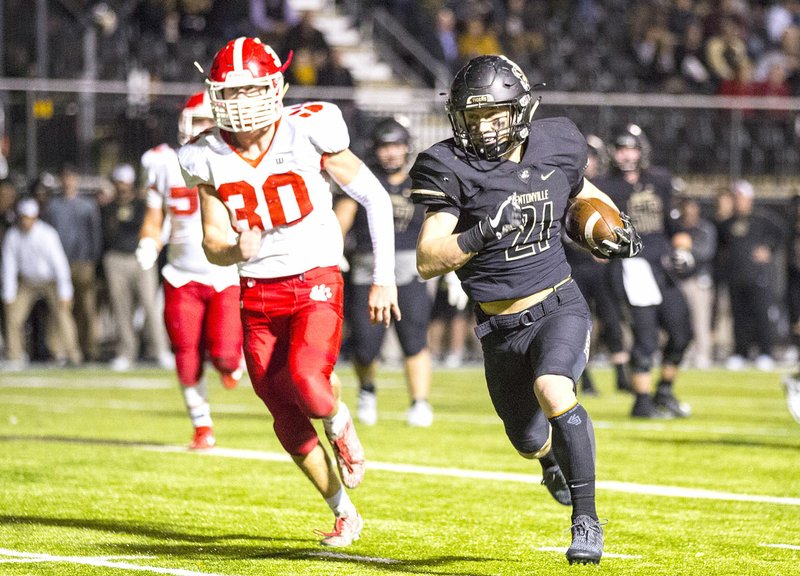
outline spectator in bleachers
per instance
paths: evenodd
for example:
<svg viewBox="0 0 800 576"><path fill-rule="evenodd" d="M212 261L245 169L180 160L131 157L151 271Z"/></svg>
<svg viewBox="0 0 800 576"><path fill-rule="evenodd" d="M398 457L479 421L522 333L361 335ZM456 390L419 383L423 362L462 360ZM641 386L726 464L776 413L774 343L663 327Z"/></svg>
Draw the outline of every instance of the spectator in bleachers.
<svg viewBox="0 0 800 576"><path fill-rule="evenodd" d="M291 65L286 72L286 82L303 85L317 85L317 76L320 69L326 62L330 50L330 46L321 31L313 25L314 11L305 10L300 13L300 18L297 24L288 29L280 51L278 51L279 57L288 62L290 50L294 52Z"/></svg>
<svg viewBox="0 0 800 576"><path fill-rule="evenodd" d="M97 334L98 330L96 313L97 291L97 279L96 270L102 254L102 235L99 209L93 198L81 193L81 178L76 168L70 164L65 164L61 171L61 191L50 198L43 212L44 220L50 223L57 231L70 265L72 283L74 288L74 313L82 354L87 361L97 359L99 353L97 347Z"/></svg>
<svg viewBox="0 0 800 576"><path fill-rule="evenodd" d="M249 0L249 14L250 24L254 27L256 36L260 36L271 43L282 43L289 28L299 23L300 15L292 6L292 2L288 0Z"/></svg>
<svg viewBox="0 0 800 576"><path fill-rule="evenodd" d="M720 242L726 253L727 284L729 289L734 335L734 354L726 361L726 368L733 370L741 370L749 359L752 348L757 348L756 367L761 370L770 370L774 367L773 350L775 331L769 312L775 297L775 282L774 257L784 240L785 232L775 215L754 211L754 188L747 180L738 180L731 185L734 196L734 215L721 225Z"/></svg>
<svg viewBox="0 0 800 576"><path fill-rule="evenodd" d="M712 77L705 60L704 40L702 26L699 20L691 20L686 26L675 49L675 61L677 74L683 89L676 89L675 92L708 93L713 92Z"/></svg>
<svg viewBox="0 0 800 576"><path fill-rule="evenodd" d="M458 69L460 65L460 59L458 45L458 36L455 13L449 7L441 7L436 11L434 19L435 29L430 38L427 38L427 46L433 57L445 64L450 72L455 73ZM420 40L425 43L426 39L424 38Z"/></svg>
<svg viewBox="0 0 800 576"><path fill-rule="evenodd" d="M706 43L706 61L714 79L719 83L728 80L734 80L738 71L752 69L752 63L747 52L747 47L743 37L743 29L740 23L732 17L726 16L720 20L719 33L709 38Z"/></svg>
<svg viewBox="0 0 800 576"><path fill-rule="evenodd" d="M492 28L488 26L482 17L478 15L470 15L465 22L464 29L459 35L458 44L459 54L462 61L467 61L474 57L481 55L502 54L503 50L500 44L499 38Z"/></svg>
<svg viewBox="0 0 800 576"><path fill-rule="evenodd" d="M158 275L157 268L142 271L135 254L146 209L146 201L137 192L135 185L136 176L134 168L129 164L120 164L113 170L112 179L116 193L115 199L102 209L102 223L105 252L103 258L103 263L117 335L116 355L110 364L114 371L127 371L138 360L140 347L137 341L134 317L139 305L144 311L144 335L152 356L165 368L174 366L168 350L160 312L157 307Z"/></svg>
<svg viewBox="0 0 800 576"><path fill-rule="evenodd" d="M546 17L544 17L542 3L530 2L523 0L509 0L506 17L503 23L501 39L503 45L506 49L508 57L527 70L544 51L546 45L545 36Z"/></svg>
<svg viewBox="0 0 800 576"><path fill-rule="evenodd" d="M17 203L17 224L7 231L2 243L2 299L4 304L7 341L5 370L18 370L24 368L27 363L25 352L25 323L36 301L41 298L45 300L57 331L61 352L52 350L58 363L77 365L82 361L74 320L71 313L73 293L69 264L57 232L53 227L39 219L39 206L34 198L26 198Z"/></svg>

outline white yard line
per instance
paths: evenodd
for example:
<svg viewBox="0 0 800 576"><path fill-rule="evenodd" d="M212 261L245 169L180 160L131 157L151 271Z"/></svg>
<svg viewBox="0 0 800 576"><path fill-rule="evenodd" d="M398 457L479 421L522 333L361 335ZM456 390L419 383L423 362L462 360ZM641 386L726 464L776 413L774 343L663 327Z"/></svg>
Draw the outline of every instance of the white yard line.
<svg viewBox="0 0 800 576"><path fill-rule="evenodd" d="M596 486L598 489L625 493L667 497L749 502L795 506L800 506L800 498L745 494L672 486L653 485L611 481L599 481ZM542 478L538 475L506 472L473 470L448 467L439 467L403 464L374 461L368 461L367 469L406 474L474 479L496 482L514 482L530 484L539 484ZM210 450L196 453L201 455L277 462L292 462L287 454L226 448L215 448ZM175 446L138 445L141 449L160 452L187 452L186 448Z"/></svg>
<svg viewBox="0 0 800 576"><path fill-rule="evenodd" d="M89 557L63 556L35 553L24 552L0 548L0 555L9 557L17 560L3 559L4 563L16 561L26 563L38 562L75 564L134 571L147 572L177 576L226 576L221 574L195 571L182 569L165 568L134 564L126 562L113 561L109 559L115 557Z"/></svg>
<svg viewBox="0 0 800 576"><path fill-rule="evenodd" d="M766 547L785 549L794 550L800 550L800 545L771 543L759 543L759 546Z"/></svg>
<svg viewBox="0 0 800 576"><path fill-rule="evenodd" d="M791 438L797 437L797 430L792 426L781 428L742 427L726 426L709 427L694 425L687 422L672 421L668 423L592 421L596 429L691 433L710 435L724 435L756 437ZM101 408L132 411L152 410L164 408L164 404L159 402L148 403L122 400L105 400L73 397L59 399L57 406L52 399L26 395L4 395L0 399L4 405L15 405L38 406L43 410L65 412L72 408ZM454 414L436 413L437 422L496 426L501 427L499 417L492 415ZM215 413L264 413L262 405L230 402L217 402L212 400ZM404 422L406 418L405 412L380 412L381 420ZM184 410L176 393L175 410ZM173 388L173 386L151 386L148 388ZM0 384L0 388L15 388L17 387ZM96 386L86 386L91 389Z"/></svg>
<svg viewBox="0 0 800 576"><path fill-rule="evenodd" d="M145 390L174 388L178 385L163 381L132 378L109 379L103 378L98 379L54 380L47 379L41 380L26 378L16 378L12 376L4 376L3 381L0 385L0 389L44 389L67 390L100 389L124 389Z"/></svg>

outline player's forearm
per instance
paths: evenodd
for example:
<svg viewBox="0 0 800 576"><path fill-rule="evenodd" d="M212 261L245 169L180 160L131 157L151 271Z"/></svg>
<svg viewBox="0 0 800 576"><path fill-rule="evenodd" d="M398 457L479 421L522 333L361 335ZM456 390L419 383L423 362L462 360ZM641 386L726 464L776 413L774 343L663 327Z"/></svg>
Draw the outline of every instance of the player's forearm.
<svg viewBox="0 0 800 576"><path fill-rule="evenodd" d="M417 269L421 277L425 280L442 275L459 268L474 256L474 253L466 253L458 246L457 235L448 235L450 236L420 240L417 247Z"/></svg>
<svg viewBox="0 0 800 576"><path fill-rule="evenodd" d="M231 244L227 242L212 238L205 237L202 244L206 257L210 263L219 266L228 266L245 260L238 244Z"/></svg>

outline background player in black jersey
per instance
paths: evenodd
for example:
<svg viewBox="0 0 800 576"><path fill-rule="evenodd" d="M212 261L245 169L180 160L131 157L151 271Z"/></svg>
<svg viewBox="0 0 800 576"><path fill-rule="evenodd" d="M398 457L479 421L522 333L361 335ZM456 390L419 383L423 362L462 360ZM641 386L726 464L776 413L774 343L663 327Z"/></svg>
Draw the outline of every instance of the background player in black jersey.
<svg viewBox="0 0 800 576"><path fill-rule="evenodd" d="M566 256L572 270L572 276L594 313L594 318L600 323L600 337L598 341L604 344L610 355L609 359L614 369L617 390L625 392L631 391L626 369L630 358L624 343L622 312L619 300L613 290L607 289L611 284L611 271L607 261L596 258L589 252L565 238L564 246ZM588 162L583 176L591 181L607 173L609 161L606 145L597 135L588 134L586 138L588 146ZM581 392L585 395L593 395L597 394L588 364L581 377Z"/></svg>
<svg viewBox="0 0 800 576"><path fill-rule="evenodd" d="M572 543L566 554L569 562L599 563L603 548L603 533L595 510L595 463L593 427L588 414L575 397L575 384L587 361L591 321L588 306L572 280L560 237L561 222L570 198L594 196L612 204L606 195L583 178L587 159L586 141L574 124L565 117L531 121L538 102L532 96L530 83L520 68L503 56L476 56L454 77L446 107L455 137L437 143L419 155L411 171L413 200L428 207L417 245L417 268L425 279L455 270L466 293L476 302L477 333L482 343L486 378L490 396L511 443L522 456L541 460L544 483L559 502L572 505ZM616 241L606 244L607 256L634 256L641 244L628 218L624 229L618 229Z"/></svg>
<svg viewBox="0 0 800 576"><path fill-rule="evenodd" d="M386 118L376 124L370 135L371 169L389 193L393 207L395 234L395 273L398 289L398 303L403 314L402 320L394 324L404 356L404 365L411 405L406 415L408 425L426 427L433 423L433 410L428 400L431 386L431 357L427 344L427 328L430 320L432 304L425 285L416 272L415 244L424 218L424 208L414 205L410 198L411 186L408 170L411 151L411 136L406 127L393 118ZM368 425L374 425L378 419L376 389L375 385L379 356L386 331L385 325L371 324L363 311L367 305L370 289L373 282L373 250L366 210L349 197L344 196L337 201L335 211L345 234L350 230L353 240L353 249L349 254L350 274L347 314L350 327L350 343L355 371L360 385L356 415L358 419Z"/></svg>
<svg viewBox="0 0 800 576"><path fill-rule="evenodd" d="M676 282L676 276L694 265L691 250L691 236L678 228L677 221L670 217L673 189L671 175L664 169L649 166L649 145L640 128L634 124L617 131L612 142L611 169L608 176L594 180L632 220L641 235L644 247L638 257L614 263L621 291L629 305L634 342L631 351L631 382L635 396L631 416L646 418L688 417L691 411L688 405L677 400L673 392L673 384L685 351L692 338L691 318L686 299ZM668 336L662 351L660 377L656 393L652 393L652 371L655 354L659 349L661 328Z"/></svg>

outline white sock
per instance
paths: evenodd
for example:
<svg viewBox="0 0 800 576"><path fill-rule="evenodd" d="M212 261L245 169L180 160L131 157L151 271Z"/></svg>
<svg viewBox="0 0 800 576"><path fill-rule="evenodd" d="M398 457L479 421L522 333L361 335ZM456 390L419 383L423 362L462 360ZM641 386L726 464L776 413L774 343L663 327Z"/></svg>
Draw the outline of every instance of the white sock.
<svg viewBox="0 0 800 576"><path fill-rule="evenodd" d="M357 512L352 502L343 487L340 487L340 489L333 497L324 499L334 513L336 517L355 516Z"/></svg>
<svg viewBox="0 0 800 576"><path fill-rule="evenodd" d="M207 397L207 387L204 379L192 386L182 386L182 390L185 404L192 423L195 428L202 426L211 427L213 424L210 414L210 406L206 399Z"/></svg>
<svg viewBox="0 0 800 576"><path fill-rule="evenodd" d="M323 419L323 424L326 432L329 436L338 437L343 431L347 423L351 418L349 410L345 403L339 401L339 411L332 417Z"/></svg>

